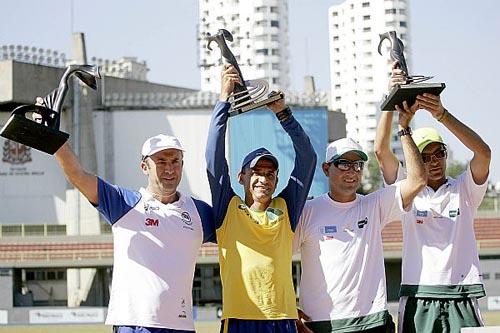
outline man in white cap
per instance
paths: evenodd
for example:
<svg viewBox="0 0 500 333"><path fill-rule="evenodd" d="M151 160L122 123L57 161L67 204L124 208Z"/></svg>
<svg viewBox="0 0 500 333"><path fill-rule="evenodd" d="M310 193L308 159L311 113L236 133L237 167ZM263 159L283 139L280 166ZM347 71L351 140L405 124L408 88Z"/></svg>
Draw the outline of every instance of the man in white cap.
<svg viewBox="0 0 500 333"><path fill-rule="evenodd" d="M165 333L194 332L194 326L192 310L192 285L197 254L202 242L214 241L215 234L211 207L202 201L193 198L176 190L182 175L184 150L177 138L165 135L157 135L146 140L142 148L141 170L147 177L147 187L136 191L113 185L83 170L80 162L67 143L58 150L55 155L67 178L99 211L112 226L114 245L114 265L111 293L106 324L113 325L115 333L142 333L146 332Z"/></svg>
<svg viewBox="0 0 500 333"><path fill-rule="evenodd" d="M328 333L333 332L359 332L382 333L390 332L394 325L387 309L385 274L381 230L388 223L398 219L404 210L410 207L413 199L425 185L426 179L422 161L408 129L410 111L406 108L400 112L399 125L403 130L400 136L409 173L406 179L389 187L375 191L365 196L355 193L361 182L364 165L368 158L360 145L352 139L344 138L333 142L327 147L325 161L322 166L324 174L329 178L329 192L306 203L295 234L294 248L301 251L302 272L299 297L305 326L298 322L302 332Z"/></svg>
<svg viewBox="0 0 500 333"><path fill-rule="evenodd" d="M245 192L244 198L240 198L231 187L227 162L225 158L225 137L230 105L227 101L228 96L232 93L235 83L241 81L234 67L226 65L223 70L220 100L215 106L210 126L206 153L207 169L213 204L223 291L222 333L296 333L295 321L297 317L296 300L292 277L292 244L295 227L310 189L316 163L316 155L309 138L282 99L268 106L279 120L280 124L292 140L295 152L295 163L287 185L277 196L273 197L278 181L278 161L274 155L265 148L259 148L247 154L243 161L237 177Z"/></svg>
<svg viewBox="0 0 500 333"><path fill-rule="evenodd" d="M423 128L415 130L413 137L423 160L428 178L427 186L418 194L410 210L402 216L403 238L402 274L398 327L402 333L425 332L460 332L462 327L484 326L476 299L485 296L473 225L475 214L486 192L491 154L490 148L474 131L464 124L443 107L439 96L424 94L417 97L416 103L410 108L415 112L419 109L425 109L474 153L465 171L456 179L446 176L447 147L439 133L433 128ZM386 183L390 184L405 178L404 171L390 147L391 128L392 116L391 112L383 112L378 126L375 144L375 151ZM389 86L405 83L405 73L394 65Z"/></svg>

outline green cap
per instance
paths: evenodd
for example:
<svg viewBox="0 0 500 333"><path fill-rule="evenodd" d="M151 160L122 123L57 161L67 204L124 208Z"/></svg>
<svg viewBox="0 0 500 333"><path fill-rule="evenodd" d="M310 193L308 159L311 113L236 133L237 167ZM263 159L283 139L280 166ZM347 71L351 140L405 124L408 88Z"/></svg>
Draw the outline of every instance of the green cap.
<svg viewBox="0 0 500 333"><path fill-rule="evenodd" d="M443 140L441 136L436 129L428 127L429 128L420 128L414 131L412 137L420 153L425 149L425 147L431 143L436 142L441 144L446 145Z"/></svg>

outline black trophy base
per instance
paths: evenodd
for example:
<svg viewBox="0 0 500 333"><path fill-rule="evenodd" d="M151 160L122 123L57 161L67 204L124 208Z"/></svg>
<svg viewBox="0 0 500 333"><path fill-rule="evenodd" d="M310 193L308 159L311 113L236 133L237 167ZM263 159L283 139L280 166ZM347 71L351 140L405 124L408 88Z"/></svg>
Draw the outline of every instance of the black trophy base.
<svg viewBox="0 0 500 333"><path fill-rule="evenodd" d="M54 129L40 124L28 119L21 115L13 114L9 119L5 125L0 131L0 136L5 138L25 145L52 155L68 140L69 134Z"/></svg>
<svg viewBox="0 0 500 333"><path fill-rule="evenodd" d="M262 100L250 103L239 108L234 109L228 113L229 118L230 117L245 113L255 109L260 108L278 100L283 98L283 94L276 94L269 97L267 98Z"/></svg>
<svg viewBox="0 0 500 333"><path fill-rule="evenodd" d="M382 103L381 108L382 111L395 111L395 106L398 105L402 107L404 101L408 102L409 107L415 103L417 95L421 95L427 93L435 95L439 95L443 91L445 87L445 83L421 83L419 84L412 84L398 85L394 86L390 93L384 102Z"/></svg>

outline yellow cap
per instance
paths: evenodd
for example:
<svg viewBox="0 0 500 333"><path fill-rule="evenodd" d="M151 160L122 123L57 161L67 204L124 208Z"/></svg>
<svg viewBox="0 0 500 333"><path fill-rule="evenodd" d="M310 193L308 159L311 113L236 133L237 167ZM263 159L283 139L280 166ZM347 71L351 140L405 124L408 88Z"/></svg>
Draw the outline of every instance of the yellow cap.
<svg viewBox="0 0 500 333"><path fill-rule="evenodd" d="M429 128L420 128L414 131L413 132L412 137L420 153L424 150L427 145L434 142L440 143L446 145L443 140L439 133L438 133L436 129L428 127Z"/></svg>

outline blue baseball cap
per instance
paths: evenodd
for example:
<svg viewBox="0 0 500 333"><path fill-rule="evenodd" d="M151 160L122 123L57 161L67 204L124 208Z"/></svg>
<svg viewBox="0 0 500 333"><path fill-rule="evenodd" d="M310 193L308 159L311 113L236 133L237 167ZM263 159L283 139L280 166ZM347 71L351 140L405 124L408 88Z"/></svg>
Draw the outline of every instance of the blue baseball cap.
<svg viewBox="0 0 500 333"><path fill-rule="evenodd" d="M272 161L276 168L277 170L279 166L279 164L277 158L269 151L265 148L261 147L247 154L243 160L241 168L242 172L243 171L245 167L253 168L261 158L266 158Z"/></svg>

